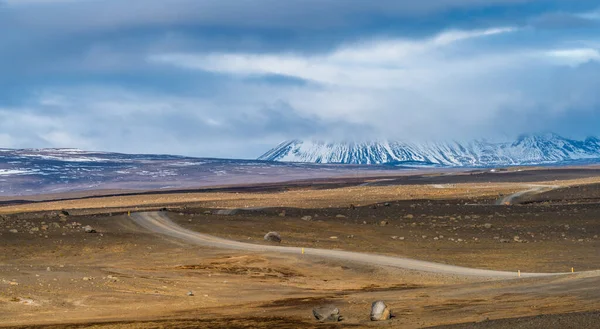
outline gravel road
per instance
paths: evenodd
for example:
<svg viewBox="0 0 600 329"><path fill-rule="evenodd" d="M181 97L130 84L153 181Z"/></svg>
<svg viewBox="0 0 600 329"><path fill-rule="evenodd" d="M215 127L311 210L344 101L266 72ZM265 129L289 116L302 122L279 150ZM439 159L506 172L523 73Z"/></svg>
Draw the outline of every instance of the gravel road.
<svg viewBox="0 0 600 329"><path fill-rule="evenodd" d="M514 272L499 271L469 268L404 258L354 252L311 248L287 247L246 243L224 239L188 230L172 222L164 212L145 212L132 214L131 219L140 226L152 232L176 238L192 244L224 249L241 250L255 252L269 252L293 254L303 257L315 256L379 266L386 266L418 271L428 272L448 275L503 279L510 278L518 278L518 274ZM556 275L566 275L566 273L521 273L521 277L538 277Z"/></svg>

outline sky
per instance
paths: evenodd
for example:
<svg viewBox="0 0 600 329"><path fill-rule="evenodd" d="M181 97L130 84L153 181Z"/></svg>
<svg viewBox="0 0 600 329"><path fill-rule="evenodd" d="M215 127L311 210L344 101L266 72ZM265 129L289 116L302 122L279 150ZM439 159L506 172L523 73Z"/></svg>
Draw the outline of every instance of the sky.
<svg viewBox="0 0 600 329"><path fill-rule="evenodd" d="M473 139L504 140L527 134L552 132L575 139L600 134L600 2L591 0L218 0L0 0L0 148L64 147L132 153L169 153L204 157L255 158L286 139L312 139L332 141L388 139L414 141L468 140Z"/></svg>

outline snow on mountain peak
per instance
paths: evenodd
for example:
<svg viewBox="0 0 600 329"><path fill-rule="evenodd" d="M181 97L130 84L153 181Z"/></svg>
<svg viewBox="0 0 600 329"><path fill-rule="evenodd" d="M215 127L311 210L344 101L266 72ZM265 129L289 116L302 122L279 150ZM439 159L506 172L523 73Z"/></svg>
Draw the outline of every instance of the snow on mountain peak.
<svg viewBox="0 0 600 329"><path fill-rule="evenodd" d="M600 159L600 138L590 137L583 141L572 140L550 133L541 135L523 135L513 142L494 143L483 140L478 140L464 143L455 141L449 142L436 142L416 143L396 141L350 142L334 143L330 142L293 140L284 142L261 156L259 160L290 162L336 163L357 164L410 164L456 166L486 166L509 165L526 165L552 163L585 159Z"/></svg>

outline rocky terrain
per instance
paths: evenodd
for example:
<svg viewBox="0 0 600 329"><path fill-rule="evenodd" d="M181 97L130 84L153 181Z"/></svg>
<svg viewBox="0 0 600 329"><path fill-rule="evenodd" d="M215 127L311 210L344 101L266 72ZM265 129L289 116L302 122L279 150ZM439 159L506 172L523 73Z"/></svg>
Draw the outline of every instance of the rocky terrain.
<svg viewBox="0 0 600 329"><path fill-rule="evenodd" d="M360 328L379 327L371 320L372 302L383 301L395 317L382 321L384 326L411 328L457 325L461 328L500 328L506 324L524 328L565 323L578 324L577 328L593 328L600 300L598 269L600 265L599 185L593 170L590 175L544 172L540 174L496 176L485 175L413 177L408 184L391 181L369 181L367 186L329 185L286 189L238 190L208 193L136 195L0 206L0 327L41 328L298 328ZM190 244L175 238L153 233L134 223L127 212L138 209L159 211L184 228L245 243L340 250L405 257L475 268L514 271L516 279L504 280L422 272L310 256L212 248ZM512 205L496 205L497 198L528 188L533 177L539 177L535 183L565 186L542 193L522 196ZM566 276L518 279L517 272L568 272ZM316 320L314 310L325 312L337 308L339 323ZM275 231L280 241L265 241L264 236ZM512 180L527 177L523 184ZM489 177L499 181L487 183Z"/></svg>

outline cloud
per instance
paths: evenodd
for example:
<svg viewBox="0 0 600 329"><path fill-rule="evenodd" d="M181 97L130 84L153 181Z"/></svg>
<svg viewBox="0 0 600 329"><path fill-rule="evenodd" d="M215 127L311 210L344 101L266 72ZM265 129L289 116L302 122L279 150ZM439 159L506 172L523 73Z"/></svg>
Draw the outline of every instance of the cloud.
<svg viewBox="0 0 600 329"><path fill-rule="evenodd" d="M600 51L596 49L588 48L576 48L574 49L563 49L548 51L547 56L551 57L563 63L571 65L576 65L592 61L600 61Z"/></svg>
<svg viewBox="0 0 600 329"><path fill-rule="evenodd" d="M442 33L430 39L422 41L398 40L387 40L346 46L329 54L312 56L269 54L238 54L234 53L194 54L162 54L150 56L148 60L154 63L163 63L181 67L223 73L249 75L265 75L269 74L287 76L330 85L343 85L366 88L388 88L391 84L396 88L403 86L407 88L417 79L427 79L427 75L416 76L424 72L416 65L440 49L465 40L517 31L513 28L495 28L490 30L472 31L451 31Z"/></svg>
<svg viewBox="0 0 600 329"><path fill-rule="evenodd" d="M255 157L282 140L292 138L345 139L397 138L402 139L437 139L502 138L529 132L552 130L569 135L596 134L599 103L596 93L600 44L597 28L597 1L469 0L413 1L403 0L254 0L171 0L92 1L8 0L0 9L0 132L0 147L63 146L131 152L177 153L204 156Z"/></svg>
<svg viewBox="0 0 600 329"><path fill-rule="evenodd" d="M3 138L4 147L24 148L33 145L41 147L74 147L86 149L105 149L136 153L167 153L190 154L200 156L227 157L254 158L274 143L297 136L312 135L339 126L343 134L351 130L369 130L367 125L350 123L342 119L325 119L299 112L284 101L264 102L260 99L247 98L243 101L227 98L227 91L215 98L187 97L88 87L47 92L31 100L27 106L16 108L0 108L0 130L12 138ZM221 108L229 108L226 113Z"/></svg>

